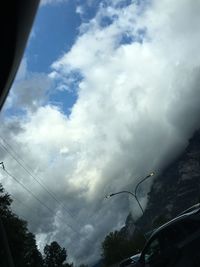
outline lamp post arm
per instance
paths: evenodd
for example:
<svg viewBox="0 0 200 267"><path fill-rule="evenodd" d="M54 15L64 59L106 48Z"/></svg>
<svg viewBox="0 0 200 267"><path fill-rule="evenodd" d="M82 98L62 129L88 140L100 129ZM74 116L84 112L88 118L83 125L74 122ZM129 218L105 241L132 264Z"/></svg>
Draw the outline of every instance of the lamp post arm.
<svg viewBox="0 0 200 267"><path fill-rule="evenodd" d="M135 197L135 194L129 191L121 191L119 192L110 194L110 196L112 196L117 195L122 193L126 193L130 194Z"/></svg>
<svg viewBox="0 0 200 267"><path fill-rule="evenodd" d="M134 193L136 197L137 196L137 192L139 185L149 178L149 177L153 176L149 174L149 175L144 178L136 185Z"/></svg>
<svg viewBox="0 0 200 267"><path fill-rule="evenodd" d="M144 214L144 211L136 195L133 193L129 191L119 191L121 192L114 193L110 195L111 197L115 195L123 193L127 193L133 196L136 200L143 214Z"/></svg>

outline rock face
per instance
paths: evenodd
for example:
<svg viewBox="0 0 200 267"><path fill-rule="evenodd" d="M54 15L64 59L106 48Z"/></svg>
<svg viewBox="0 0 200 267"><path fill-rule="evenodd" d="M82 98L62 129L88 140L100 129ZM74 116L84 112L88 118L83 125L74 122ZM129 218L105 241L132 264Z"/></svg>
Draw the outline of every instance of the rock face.
<svg viewBox="0 0 200 267"><path fill-rule="evenodd" d="M184 210L197 203L200 201L200 130L198 130L189 141L188 145L184 152L171 164L155 179L150 191L148 194L148 202L147 207L143 216L136 222L136 226L141 227L145 232L152 228L156 220L164 220L164 218L168 220L174 217ZM126 221L126 225L123 230L126 235L132 236L134 231L134 223L132 219L132 227L131 224L131 220L129 215Z"/></svg>
<svg viewBox="0 0 200 267"><path fill-rule="evenodd" d="M148 203L143 216L136 221L132 217L130 213L126 219L125 226L120 231L121 234L128 239L135 239L138 233L151 233L152 229L156 228L156 224L161 224L173 218L186 209L200 201L200 130L198 130L189 141L189 143L187 147L179 157L166 168L162 172L159 176L157 176L153 183L150 191L148 194Z"/></svg>
<svg viewBox="0 0 200 267"><path fill-rule="evenodd" d="M133 219L131 214L129 214L126 219L125 224L125 226L120 230L121 234L127 238L127 239L131 239L133 236L135 232L136 228L135 221Z"/></svg>

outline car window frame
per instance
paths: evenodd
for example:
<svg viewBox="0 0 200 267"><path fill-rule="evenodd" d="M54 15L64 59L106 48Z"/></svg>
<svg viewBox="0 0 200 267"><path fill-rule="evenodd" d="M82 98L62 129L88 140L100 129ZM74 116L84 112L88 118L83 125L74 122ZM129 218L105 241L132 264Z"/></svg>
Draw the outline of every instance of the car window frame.
<svg viewBox="0 0 200 267"><path fill-rule="evenodd" d="M139 262L145 264L147 263L145 259L145 254L147 250L152 243L153 242L157 239L159 242L160 245L160 233L158 233L156 234L149 239L142 252L140 257Z"/></svg>

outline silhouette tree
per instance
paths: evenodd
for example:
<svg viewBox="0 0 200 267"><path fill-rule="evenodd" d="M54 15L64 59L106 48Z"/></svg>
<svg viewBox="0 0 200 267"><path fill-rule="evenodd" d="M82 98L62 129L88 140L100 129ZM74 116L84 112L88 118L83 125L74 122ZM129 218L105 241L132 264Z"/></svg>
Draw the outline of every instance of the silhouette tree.
<svg viewBox="0 0 200 267"><path fill-rule="evenodd" d="M88 265L84 264L80 264L79 267L88 267Z"/></svg>
<svg viewBox="0 0 200 267"><path fill-rule="evenodd" d="M63 267L64 265L64 261L65 261L67 257L67 253L65 248L61 248L59 244L55 241L50 244L51 245L46 245L44 249L44 255L45 253L44 259L45 267Z"/></svg>
<svg viewBox="0 0 200 267"><path fill-rule="evenodd" d="M0 223L1 221L0 228L0 267L8 267L8 259L5 257L7 250L4 243L1 241L3 237L3 232L5 233L6 241L8 245L15 267L20 267L24 266L29 267L73 267L73 263L70 264L65 262L67 257L67 253L65 248L61 248L59 244L55 241L50 244L45 246L44 251L44 260L41 254L37 247L35 237L32 233L28 230L26 221L21 219L15 214L12 211L10 206L12 202L12 200L8 193L5 192L1 184L0 185Z"/></svg>
<svg viewBox="0 0 200 267"><path fill-rule="evenodd" d="M12 202L12 201L8 193L5 193L4 189L1 183L0 186L0 213L1 217L4 217L12 212L10 210L10 206Z"/></svg>
<svg viewBox="0 0 200 267"><path fill-rule="evenodd" d="M139 233L135 235L134 239L127 239L120 231L116 231L108 234L102 244L102 254L104 261L106 265L110 265L121 261L121 260L126 258L139 252L143 246L145 242L144 236L143 235Z"/></svg>
<svg viewBox="0 0 200 267"><path fill-rule="evenodd" d="M27 267L42 267L43 265L43 259L41 254L38 249L36 245L35 237L32 233L28 233L26 237L25 244L24 252L24 256L26 264Z"/></svg>
<svg viewBox="0 0 200 267"><path fill-rule="evenodd" d="M102 244L102 247L103 251L102 255L106 264L109 265L117 262L121 260L126 257L129 253L130 248L129 247L129 241L124 238L118 231L116 231L108 234Z"/></svg>
<svg viewBox="0 0 200 267"><path fill-rule="evenodd" d="M34 235L28 231L27 226L27 222L21 219L12 212L10 206L12 202L11 198L4 190L0 183L0 218L2 226L1 230L0 235L3 235L3 231L5 233L6 241L8 244L15 267L27 266L30 267L42 267L43 265L42 254L38 251ZM0 242L0 267L8 266L5 255L7 250L4 242ZM0 236L0 240L2 240L2 236Z"/></svg>
<svg viewBox="0 0 200 267"><path fill-rule="evenodd" d="M74 267L74 264L72 263L65 263L61 266L66 267Z"/></svg>

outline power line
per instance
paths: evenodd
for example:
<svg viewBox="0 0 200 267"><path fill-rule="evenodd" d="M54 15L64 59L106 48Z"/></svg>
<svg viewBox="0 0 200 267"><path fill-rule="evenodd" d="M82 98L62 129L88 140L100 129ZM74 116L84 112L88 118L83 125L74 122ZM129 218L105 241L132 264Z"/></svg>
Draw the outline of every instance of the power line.
<svg viewBox="0 0 200 267"><path fill-rule="evenodd" d="M69 215L75 220L75 218L63 205L63 203L61 203L50 189L45 185L44 184L41 179L35 177L21 162L23 162L26 166L27 164L23 161L25 160L21 159L18 153L13 149L9 143L5 141L5 139L0 136L0 137L3 141L9 148L13 153L12 153L8 150L6 146L0 143L0 145L4 150L5 151L22 167L26 172L27 173L44 189L49 196L55 200L58 204L62 206L62 207L65 211ZM80 226L77 222L78 226ZM20 159L20 162L19 160ZM30 170L30 167L29 168Z"/></svg>
<svg viewBox="0 0 200 267"><path fill-rule="evenodd" d="M62 202L58 200L52 191L46 187L41 179L37 177L37 178L30 172L27 168L28 168L31 169L26 163L20 156L12 147L1 135L0 137L2 140L9 148L12 152L12 153L10 152L6 146L1 143L0 144L0 145L4 150L5 151L21 166L32 178L44 189L55 201L62 206L63 210L65 210L66 211L68 215L70 215L79 228L83 227L77 221L74 215L73 215L64 207ZM71 226L67 225L77 234L80 235L80 233ZM26 168L23 164L20 162L22 162L28 167ZM4 167L5 169L4 165L2 165L2 169ZM60 216L59 217L62 219ZM52 211L53 213L53 210Z"/></svg>
<svg viewBox="0 0 200 267"><path fill-rule="evenodd" d="M8 194L12 196L12 200L13 198L15 202L16 201L21 205L29 209L30 207L22 201L17 198L11 193ZM29 219L20 213L19 212L12 209L12 211L14 211L14 214L17 215L18 218L22 219L26 222L29 222ZM75 242L76 241L71 241L70 244L74 244ZM76 233L78 233L77 231Z"/></svg>
<svg viewBox="0 0 200 267"><path fill-rule="evenodd" d="M2 144L0 144L1 147L16 161L30 176L41 186L56 202L60 202L57 199L50 190L46 187L41 180L42 179L37 178L34 176L32 174L16 157ZM19 155L12 149L11 149L10 145L8 145L9 144L4 141L6 140L1 139L5 142L15 154L19 157ZM19 160L23 161L22 159Z"/></svg>
<svg viewBox="0 0 200 267"><path fill-rule="evenodd" d="M20 205L26 207L24 208L30 209L30 207L22 201L17 198L11 193L8 194L11 195L13 200L14 200L12 203L15 201L17 201ZM13 207L11 208L12 212L14 212L20 219L20 217L22 218L27 222L29 222L29 219L23 215L22 216L21 211L19 214L19 210L15 210ZM36 214L36 209L35 212Z"/></svg>
<svg viewBox="0 0 200 267"><path fill-rule="evenodd" d="M15 196L11 193L8 194L11 195L13 200L16 201L22 206L27 207L25 208L29 209L31 208L25 203L27 202L24 202L21 200L17 198L15 197L17 196ZM13 202L12 201L12 203L13 203ZM12 209L12 208L11 207L11 209Z"/></svg>
<svg viewBox="0 0 200 267"><path fill-rule="evenodd" d="M35 199L43 206L51 212L53 211L45 204L34 194L22 183L11 174L5 169L4 170L7 174L9 176L14 180L26 190L31 196Z"/></svg>
<svg viewBox="0 0 200 267"><path fill-rule="evenodd" d="M50 208L44 203L33 193L21 182L14 176L6 170L6 168L3 169L2 167L2 170L10 177L22 187L23 187L24 191L25 190L35 199L44 207L50 212L53 213L54 216L54 211ZM73 228L72 226L65 222L70 229L79 235L80 233ZM59 217L62 219L60 216Z"/></svg>

